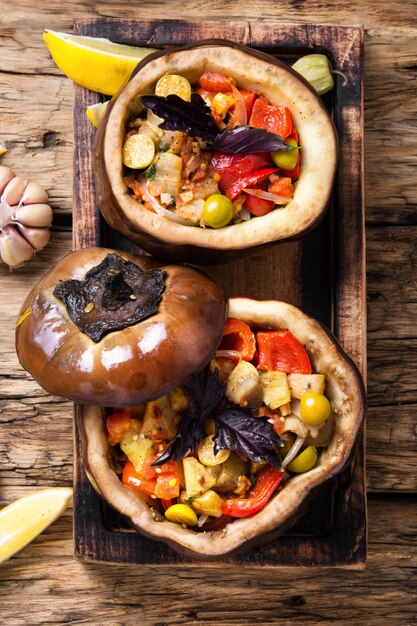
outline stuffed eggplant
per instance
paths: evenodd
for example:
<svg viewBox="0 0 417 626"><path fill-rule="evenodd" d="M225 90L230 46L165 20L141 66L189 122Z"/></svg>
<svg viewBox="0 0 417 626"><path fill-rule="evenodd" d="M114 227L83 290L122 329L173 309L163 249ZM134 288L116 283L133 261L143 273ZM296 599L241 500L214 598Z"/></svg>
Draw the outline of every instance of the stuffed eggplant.
<svg viewBox="0 0 417 626"><path fill-rule="evenodd" d="M350 456L364 415L364 392L361 379L355 367L329 332L294 306L278 301L261 302L242 298L232 298L229 303L229 316L219 348L208 366L181 387L133 409L105 411L96 407L85 407L82 416L82 430L85 436L85 461L100 493L112 506L125 515L141 533L167 543L179 552L201 559L221 558L238 550L282 534L297 518L316 489L345 466Z"/></svg>
<svg viewBox="0 0 417 626"><path fill-rule="evenodd" d="M109 224L148 251L162 257L201 262L222 262L273 243L298 237L310 230L323 216L330 197L337 161L337 140L333 124L319 97L303 78L273 57L230 42L211 40L168 53L157 52L140 63L126 86L111 103L98 131L95 149L95 173L99 207Z"/></svg>
<svg viewBox="0 0 417 626"><path fill-rule="evenodd" d="M22 306L16 329L16 349L21 364L49 393L66 397L76 402L123 406L134 405L167 392L184 382L204 365L214 352L221 338L227 306L221 288L203 273L188 267L163 265L150 258L103 248L91 248L73 252L57 263L32 290Z"/></svg>

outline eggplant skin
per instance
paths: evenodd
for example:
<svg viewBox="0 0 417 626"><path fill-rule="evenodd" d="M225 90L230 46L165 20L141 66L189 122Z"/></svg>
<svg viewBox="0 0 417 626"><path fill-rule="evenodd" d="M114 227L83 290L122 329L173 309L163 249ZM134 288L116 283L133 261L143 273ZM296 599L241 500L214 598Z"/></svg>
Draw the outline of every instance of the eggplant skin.
<svg viewBox="0 0 417 626"><path fill-rule="evenodd" d="M189 267L162 264L151 259L104 248L90 248L73 252L59 261L31 291L21 308L21 314L31 307L31 314L16 328L16 350L21 364L50 394L62 396L79 403L106 406L120 406L137 405L162 395L182 384L209 361L221 339L227 310L223 291L215 282L201 272ZM166 270L165 289L156 314L132 326L109 333L96 344L72 322L63 302L52 294L59 280L82 279L91 268L96 266L112 251L146 270L161 266Z"/></svg>
<svg viewBox="0 0 417 626"><path fill-rule="evenodd" d="M207 40L170 52L162 51L154 53L139 63L129 81L110 105L97 131L94 154L96 188L99 207L109 225L155 256L166 260L207 264L223 263L263 249L275 243L297 239L312 230L324 216L331 195L338 157L338 141L334 125L320 98L303 78L278 60L266 54L226 40ZM215 229L184 226L165 219L141 207L131 194L123 179L122 148L127 120L134 110L138 95L153 92L156 81L164 74L174 73L183 75L195 84L204 69L223 72L233 77L240 86L263 94L274 104L284 104L289 107L303 147L300 174L294 197L286 206L272 211L268 215L219 229Z"/></svg>
<svg viewBox="0 0 417 626"><path fill-rule="evenodd" d="M80 413L80 431L84 433L84 461L95 480L104 499L114 508L126 516L134 527L142 534L168 544L179 553L194 558L208 561L222 559L240 550L274 539L290 528L307 507L311 499L327 480L342 470L349 461L359 435L365 411L365 390L358 370L328 330L294 306L280 301L259 301L246 298L230 298L229 303L229 317L241 319L259 328L288 328L307 349L314 371L326 374L326 394L329 398L335 417L335 429L329 446L320 453L318 464L308 472L291 477L280 491L274 495L266 506L254 516L233 521L220 531L199 533L165 520L156 519L150 507L135 493L122 483L109 464L110 449L107 442L105 425L101 408L92 406L84 407Z"/></svg>

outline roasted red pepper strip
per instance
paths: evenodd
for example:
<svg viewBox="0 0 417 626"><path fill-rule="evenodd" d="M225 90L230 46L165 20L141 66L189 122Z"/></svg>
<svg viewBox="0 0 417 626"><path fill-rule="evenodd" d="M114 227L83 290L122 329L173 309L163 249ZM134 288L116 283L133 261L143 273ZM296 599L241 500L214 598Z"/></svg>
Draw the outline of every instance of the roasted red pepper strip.
<svg viewBox="0 0 417 626"><path fill-rule="evenodd" d="M268 131L279 135L285 139L290 135L292 128L292 123L290 111L286 106L275 106L270 104L261 97L258 97L253 106L249 122L249 126L257 128L262 128Z"/></svg>
<svg viewBox="0 0 417 626"><path fill-rule="evenodd" d="M218 350L232 350L240 352L242 359L246 361L251 361L255 355L256 347L256 343L255 336L248 324L241 320L229 318L226 323L223 333L223 337Z"/></svg>
<svg viewBox="0 0 417 626"><path fill-rule="evenodd" d="M307 353L304 347L294 336L289 330L279 330L278 331L258 332L256 336L258 348L258 369L268 371L280 371L288 373L293 373L312 374L311 364Z"/></svg>
<svg viewBox="0 0 417 626"><path fill-rule="evenodd" d="M267 504L280 483L285 471L279 471L271 466L267 466L259 472L255 485L249 491L245 498L234 497L224 501L223 506L223 514L229 516L239 518L247 517L256 513Z"/></svg>
<svg viewBox="0 0 417 626"><path fill-rule="evenodd" d="M138 491L142 494L153 495L155 490L156 484L156 479L149 480L137 473L135 469L133 464L129 461L126 465L123 472L122 479L122 483Z"/></svg>
<svg viewBox="0 0 417 626"><path fill-rule="evenodd" d="M225 75L221 73L205 70L201 75L198 81L202 89L211 92L231 92L231 84L237 84L232 78Z"/></svg>
<svg viewBox="0 0 417 626"><path fill-rule="evenodd" d="M266 179L270 175L278 171L278 168L270 168L262 170L256 172L250 173L241 178L237 179L233 184L228 187L227 193L228 197L232 200L242 191L246 188L254 185Z"/></svg>
<svg viewBox="0 0 417 626"><path fill-rule="evenodd" d="M267 169L273 167L273 163L269 152L244 155L235 155L218 152L214 152L212 157L211 164L215 172L220 175L219 187L222 192L227 193L231 186L237 181L252 173Z"/></svg>

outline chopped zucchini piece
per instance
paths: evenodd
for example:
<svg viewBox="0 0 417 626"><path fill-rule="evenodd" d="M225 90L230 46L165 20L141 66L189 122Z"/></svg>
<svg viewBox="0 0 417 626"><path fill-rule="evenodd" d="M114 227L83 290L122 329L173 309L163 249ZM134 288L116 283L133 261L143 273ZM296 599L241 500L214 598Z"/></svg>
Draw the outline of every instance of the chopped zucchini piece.
<svg viewBox="0 0 417 626"><path fill-rule="evenodd" d="M206 467L193 457L187 457L183 459L183 466L186 490L188 497L193 497L199 495L212 487L216 484L216 475L215 468Z"/></svg>
<svg viewBox="0 0 417 626"><path fill-rule="evenodd" d="M137 472L141 472L144 460L147 457L155 454L155 448L154 444L150 438L139 434L131 429L123 437L119 446L133 464Z"/></svg>
<svg viewBox="0 0 417 626"><path fill-rule="evenodd" d="M288 375L288 382L292 398L300 399L308 391L313 391L324 395L325 383L325 376L322 374L304 374L294 373Z"/></svg>
<svg viewBox="0 0 417 626"><path fill-rule="evenodd" d="M192 506L197 512L197 513L216 517L220 517L223 513L223 498L218 494L214 491L210 489L206 491L201 495L195 498L192 502Z"/></svg>
<svg viewBox="0 0 417 626"><path fill-rule="evenodd" d="M262 399L263 393L258 370L251 363L241 360L231 373L227 381L226 396L229 400L244 407L248 407L259 408L262 404Z"/></svg>
<svg viewBox="0 0 417 626"><path fill-rule="evenodd" d="M220 468L220 472L217 478L214 490L221 492L232 492L239 486L239 476L246 475L248 468L248 464L235 454L232 452L227 460L219 466Z"/></svg>
<svg viewBox="0 0 417 626"><path fill-rule="evenodd" d="M155 440L171 440L176 436L178 429L181 417L171 408L170 399L167 394L158 399L148 402L146 406L143 422L142 433L150 437Z"/></svg>
<svg viewBox="0 0 417 626"><path fill-rule="evenodd" d="M183 411L187 408L188 404L188 396L183 388L180 387L170 392L169 396L171 407L174 412L179 413Z"/></svg>
<svg viewBox="0 0 417 626"><path fill-rule="evenodd" d="M263 390L263 401L270 409L275 410L280 406L288 404L291 399L290 391L287 379L287 375L285 372L275 371L261 373L260 378Z"/></svg>
<svg viewBox="0 0 417 626"><path fill-rule="evenodd" d="M155 177L151 182L150 180L148 187L151 194L155 196L159 196L163 193L168 193L173 197L177 197L180 191L182 180L182 161L181 157L168 152L159 153L159 154L155 162L156 166Z"/></svg>

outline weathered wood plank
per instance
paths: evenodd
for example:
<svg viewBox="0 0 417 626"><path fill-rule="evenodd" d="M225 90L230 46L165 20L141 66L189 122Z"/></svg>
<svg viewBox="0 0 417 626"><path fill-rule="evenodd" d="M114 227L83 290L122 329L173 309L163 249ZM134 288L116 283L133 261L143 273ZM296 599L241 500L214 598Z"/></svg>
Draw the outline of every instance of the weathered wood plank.
<svg viewBox="0 0 417 626"><path fill-rule="evenodd" d="M361 572L347 572L325 569L281 569L275 573L260 569L242 571L235 568L222 571L212 568L168 570L162 567L155 567L85 564L71 558L71 511L67 513L21 553L12 559L0 575L0 580L6 582L1 597L3 619L13 626L25 626L68 623L141 625L146 626L212 624L227 626L310 624L323 624L332 621L342 626L380 624L413 624L417 621L415 577L417 573L416 535L417 511L415 498L404 497L394 502L384 497L371 497L369 504L370 533L368 568Z"/></svg>

